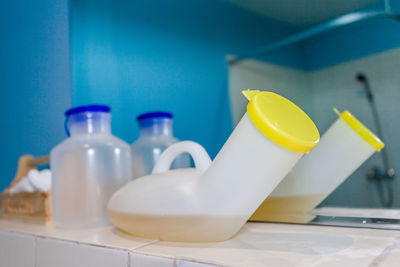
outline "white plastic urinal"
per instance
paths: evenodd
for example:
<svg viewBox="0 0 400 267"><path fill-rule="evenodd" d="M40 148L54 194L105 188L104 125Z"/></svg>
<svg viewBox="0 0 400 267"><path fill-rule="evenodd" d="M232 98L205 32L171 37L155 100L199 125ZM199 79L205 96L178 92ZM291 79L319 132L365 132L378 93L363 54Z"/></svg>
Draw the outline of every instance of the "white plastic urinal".
<svg viewBox="0 0 400 267"><path fill-rule="evenodd" d="M249 100L248 111L243 117L212 163L204 149L197 143L186 141L172 145L161 155L151 175L138 178L117 191L110 200L108 206L108 215L114 225L120 229L136 236L167 241L203 242L227 240L237 233L257 208L303 155L309 151L318 143L319 135L315 125L303 111L287 99L270 92L244 91ZM195 168L168 170L175 157L187 151L194 158Z"/></svg>

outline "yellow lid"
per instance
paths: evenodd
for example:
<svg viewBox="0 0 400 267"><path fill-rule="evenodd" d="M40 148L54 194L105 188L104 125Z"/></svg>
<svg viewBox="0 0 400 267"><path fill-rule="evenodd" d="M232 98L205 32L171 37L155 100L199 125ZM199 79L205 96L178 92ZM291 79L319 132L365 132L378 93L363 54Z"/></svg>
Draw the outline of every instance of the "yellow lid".
<svg viewBox="0 0 400 267"><path fill-rule="evenodd" d="M307 115L307 114L296 105L287 99L281 96L271 92L261 92L257 90L247 90L242 92L250 102L247 106L247 111L251 120L257 128L259 130L272 141L281 146L289 150L300 153L308 153L318 144L320 136L317 128L311 119Z"/></svg>
<svg viewBox="0 0 400 267"><path fill-rule="evenodd" d="M384 147L384 143L356 118L347 110L346 110L341 113L335 108L334 109L334 110L340 118L341 118L363 139L376 150L379 151Z"/></svg>

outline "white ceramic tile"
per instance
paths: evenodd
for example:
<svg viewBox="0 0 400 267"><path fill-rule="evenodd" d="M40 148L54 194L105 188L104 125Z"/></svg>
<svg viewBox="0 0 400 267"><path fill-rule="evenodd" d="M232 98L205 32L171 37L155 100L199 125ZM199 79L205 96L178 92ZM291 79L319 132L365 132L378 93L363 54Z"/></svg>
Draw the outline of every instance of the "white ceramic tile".
<svg viewBox="0 0 400 267"><path fill-rule="evenodd" d="M130 255L130 267L175 267L175 260L172 258L163 257L150 255L141 254L133 252L131 252Z"/></svg>
<svg viewBox="0 0 400 267"><path fill-rule="evenodd" d="M195 262L191 261L181 260L177 260L176 262L176 266L179 267L214 267L217 265L212 265L208 264Z"/></svg>
<svg viewBox="0 0 400 267"><path fill-rule="evenodd" d="M39 267L93 267L110 267L108 266L117 267L128 267L128 251L124 250L106 248L66 241L44 238L37 238L37 245L36 266Z"/></svg>
<svg viewBox="0 0 400 267"><path fill-rule="evenodd" d="M1 219L0 222L0 229L5 230L14 231L22 233L37 234L41 234L55 231L55 226L51 223L46 223L36 222L17 220Z"/></svg>
<svg viewBox="0 0 400 267"><path fill-rule="evenodd" d="M159 266L163 267L182 266L202 267L207 266L349 266L395 266L400 256L400 232L383 230L304 225L263 223L249 223L245 225L238 235L228 241L216 243L184 243L162 242L138 239L121 233L110 227L80 231L51 230L35 225L7 225L0 223L0 261L0 266L33 266L35 239L34 235L14 233L3 230L6 228L16 232L21 227L26 231L33 231L38 230L39 234L60 237L67 235L76 242L58 240L53 238L36 237L36 267L61 266L117 266ZM20 258L21 252L26 256ZM18 255L12 256L17 251ZM130 258L128 252L133 249L130 253Z"/></svg>
<svg viewBox="0 0 400 267"><path fill-rule="evenodd" d="M246 225L237 236L228 241L216 243L183 243L161 242L146 246L137 250L144 253L174 257L177 259L217 265L238 266L357 266L367 266L389 246L400 233L393 231L331 227L327 227L304 225L276 224L267 224L259 223Z"/></svg>
<svg viewBox="0 0 400 267"><path fill-rule="evenodd" d="M112 247L117 248L130 249L134 249L138 247L144 246L144 245L156 242L157 241L152 240L134 237L134 236L124 233L113 227L106 227L106 228L91 230L85 237L80 239L81 242L85 243L98 245Z"/></svg>
<svg viewBox="0 0 400 267"><path fill-rule="evenodd" d="M65 229L56 227L52 222L45 223L29 222L25 222L17 220L11 221L0 220L0 229L31 234L41 237L49 237L64 240L68 240L91 244L128 249L133 249L149 243L154 242L154 240L152 240L137 238L121 232L112 226L108 226L99 228L77 229Z"/></svg>
<svg viewBox="0 0 400 267"><path fill-rule="evenodd" d="M28 221L16 220L0 220L0 229L30 234L37 236L58 238L60 239L78 241L84 239L91 234L92 231L97 231L97 229L64 229L56 227L53 222L49 222L45 223Z"/></svg>
<svg viewBox="0 0 400 267"><path fill-rule="evenodd" d="M0 231L0 267L16 267L20 266L27 267L34 267L35 259L35 237L27 235L9 232Z"/></svg>

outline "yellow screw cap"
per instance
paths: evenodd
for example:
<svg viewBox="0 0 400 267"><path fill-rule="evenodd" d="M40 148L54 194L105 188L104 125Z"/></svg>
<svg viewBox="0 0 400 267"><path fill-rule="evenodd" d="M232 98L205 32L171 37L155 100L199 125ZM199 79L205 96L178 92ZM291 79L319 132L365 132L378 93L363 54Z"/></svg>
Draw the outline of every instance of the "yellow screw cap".
<svg viewBox="0 0 400 267"><path fill-rule="evenodd" d="M254 124L264 135L277 144L289 150L299 153L308 153L318 144L320 136L317 128L311 119L307 115L307 114L291 101L275 93L255 90L242 91L242 92L250 102L247 106L247 111L250 118Z"/></svg>
<svg viewBox="0 0 400 267"><path fill-rule="evenodd" d="M346 110L341 113L335 108L334 109L335 113L341 118L363 139L370 145L379 152L384 146L384 143L372 132L356 118L347 110Z"/></svg>

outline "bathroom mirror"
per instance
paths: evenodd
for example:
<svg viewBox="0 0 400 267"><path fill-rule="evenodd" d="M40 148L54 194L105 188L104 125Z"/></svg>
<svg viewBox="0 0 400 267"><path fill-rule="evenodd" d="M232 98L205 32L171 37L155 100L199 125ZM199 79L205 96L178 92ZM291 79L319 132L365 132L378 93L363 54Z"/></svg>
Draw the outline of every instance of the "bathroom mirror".
<svg viewBox="0 0 400 267"><path fill-rule="evenodd" d="M348 110L363 124L385 142L385 148L371 156L318 205L306 212L308 220L288 220L281 216L283 222L292 222L322 224L349 225L382 228L398 228L397 224L400 220L399 178L396 172L400 170L400 146L397 140L400 135L400 128L397 122L400 115L400 107L397 102L400 98L400 38L398 34L400 27L400 21L385 15L359 20L355 17L367 14L361 12L374 10L395 12L395 7L400 7L400 1L392 1L391 6L385 6L389 2L369 1L353 1L364 7L352 9L349 5L349 13L334 14L334 8L329 16L322 3L318 5L311 0L308 11L303 10L301 4L298 13L294 12L292 19L285 15L286 8L280 6L282 15L280 19L299 28L292 36L265 45L251 51L244 51L242 55L232 55L228 57L229 67L229 83L233 120L235 125L245 112L246 102L239 92L246 88L271 90L290 99L299 105L315 122L322 136L338 118L333 109ZM266 2L257 7L235 0L235 2L262 13L271 15L272 11L280 8ZM347 20L342 26L336 27L335 23L340 23ZM280 221L278 216L271 221ZM289 202L281 202L282 206ZM319 179L324 179L324 173Z"/></svg>

